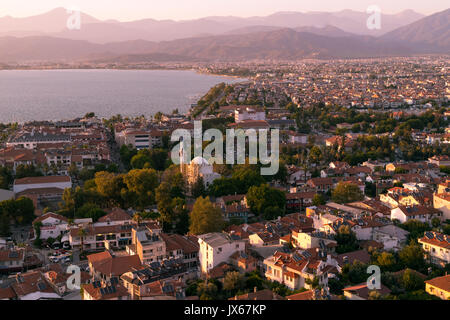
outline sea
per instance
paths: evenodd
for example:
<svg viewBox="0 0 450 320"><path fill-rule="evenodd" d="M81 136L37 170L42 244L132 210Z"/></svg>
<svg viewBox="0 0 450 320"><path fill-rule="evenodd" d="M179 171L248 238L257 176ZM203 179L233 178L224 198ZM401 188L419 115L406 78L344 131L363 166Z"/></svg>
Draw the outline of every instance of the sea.
<svg viewBox="0 0 450 320"><path fill-rule="evenodd" d="M119 114L130 117L141 116L149 117L160 111L164 113L170 113L177 108L181 114L188 111L192 104L196 103L210 88L222 82L229 84L248 80L247 79L201 74L191 70L114 70L96 69L94 70L0 70L0 123L5 123L50 120L68 120L83 116L89 112L93 112L100 117L107 118Z"/></svg>

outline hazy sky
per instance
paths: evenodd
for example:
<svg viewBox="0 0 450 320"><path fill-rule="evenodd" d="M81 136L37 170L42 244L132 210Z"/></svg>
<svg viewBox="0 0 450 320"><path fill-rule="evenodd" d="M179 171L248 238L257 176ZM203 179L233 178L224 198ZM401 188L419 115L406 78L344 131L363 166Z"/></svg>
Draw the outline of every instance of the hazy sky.
<svg viewBox="0 0 450 320"><path fill-rule="evenodd" d="M0 17L7 15L18 17L28 16L42 13L58 7L77 7L82 11L100 19L114 19L125 21L146 18L179 20L197 18L214 15L231 15L245 17L267 15L279 11L337 11L345 9L351 9L359 11L365 11L369 5L378 5L385 13L395 13L407 9L411 9L425 14L429 14L447 9L449 5L449 0L324 0L0 0Z"/></svg>

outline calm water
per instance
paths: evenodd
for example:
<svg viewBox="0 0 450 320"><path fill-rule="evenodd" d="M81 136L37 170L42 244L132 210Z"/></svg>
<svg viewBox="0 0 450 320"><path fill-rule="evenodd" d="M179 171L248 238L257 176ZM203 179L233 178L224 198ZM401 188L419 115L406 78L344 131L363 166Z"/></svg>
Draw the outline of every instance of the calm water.
<svg viewBox="0 0 450 320"><path fill-rule="evenodd" d="M62 120L71 119L82 116L88 112L94 112L101 117L109 117L119 113L126 116L152 115L159 111L170 112L177 107L180 112L184 112L213 86L221 82L232 83L246 80L198 74L192 71L132 70L38 70L36 71L0 71L0 122L21 122L33 120Z"/></svg>

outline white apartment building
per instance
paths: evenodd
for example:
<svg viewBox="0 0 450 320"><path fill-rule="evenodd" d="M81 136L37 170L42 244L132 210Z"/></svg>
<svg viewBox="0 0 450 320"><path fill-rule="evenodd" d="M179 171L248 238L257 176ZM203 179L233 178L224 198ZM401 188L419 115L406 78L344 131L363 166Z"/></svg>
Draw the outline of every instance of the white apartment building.
<svg viewBox="0 0 450 320"><path fill-rule="evenodd" d="M259 109L253 106L244 106L236 108L235 113L235 122L237 123L248 120L266 120L266 115L264 110L263 109Z"/></svg>
<svg viewBox="0 0 450 320"><path fill-rule="evenodd" d="M41 233L40 234L40 239L56 238L67 230L68 224L68 220L66 217L50 212L48 212L35 219L33 222L33 225L39 222L43 225L40 228Z"/></svg>
<svg viewBox="0 0 450 320"><path fill-rule="evenodd" d="M397 220L404 223L410 220L418 220L424 223L430 223L433 218L437 218L441 220L443 215L441 211L433 208L422 206L399 206L391 210L391 220Z"/></svg>
<svg viewBox="0 0 450 320"><path fill-rule="evenodd" d="M116 141L120 146L125 145L130 145L138 150L145 149L149 149L157 147L162 144L162 140L163 132L156 130L139 130L130 128L116 133L115 136Z"/></svg>
<svg viewBox="0 0 450 320"><path fill-rule="evenodd" d="M227 262L231 255L237 251L245 251L245 240L232 240L228 234L222 233L207 233L209 234L200 235L198 240L200 248L199 253L199 259L202 273L208 273L212 269L219 264L223 262Z"/></svg>

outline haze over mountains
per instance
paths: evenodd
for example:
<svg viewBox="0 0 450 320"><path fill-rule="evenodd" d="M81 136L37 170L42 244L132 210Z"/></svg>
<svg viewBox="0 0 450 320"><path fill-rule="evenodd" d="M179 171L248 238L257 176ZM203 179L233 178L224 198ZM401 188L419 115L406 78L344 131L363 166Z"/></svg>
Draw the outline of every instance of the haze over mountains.
<svg viewBox="0 0 450 320"><path fill-rule="evenodd" d="M16 18L6 17L0 18L0 62L49 61L72 61L76 60L105 62L192 61L236 61L254 59L278 59L283 60L309 58L352 58L407 55L418 53L450 53L450 9L426 17L411 10L394 15L381 15L381 30L369 30L366 26L367 14L349 10L334 13L314 12L309 13L281 12L265 17L242 18L234 17L215 17L186 21L160 21L149 19L128 22L102 21L85 14L81 15L81 30L68 30L66 24L69 14L61 8L42 15L26 18Z"/></svg>
<svg viewBox="0 0 450 320"><path fill-rule="evenodd" d="M284 28L317 27L333 26L350 33L378 36L423 18L425 16L411 10L407 10L397 14L381 14L383 25L382 30L370 30L365 27L368 13L349 10L329 13L325 12L280 12L264 17L252 17L248 18L234 17L206 17L201 19L180 21L147 19L128 22L121 22L113 20L101 21L82 12L81 17L82 28L78 31L66 29L66 24L69 14L65 8L57 8L47 13L25 18L18 18L6 17L0 18L0 35L7 36L22 36L26 35L43 36L52 36L78 40L86 40L91 42L102 43L140 39L150 41L169 41L184 38L206 35L216 35L228 33L240 28L258 26Z"/></svg>

